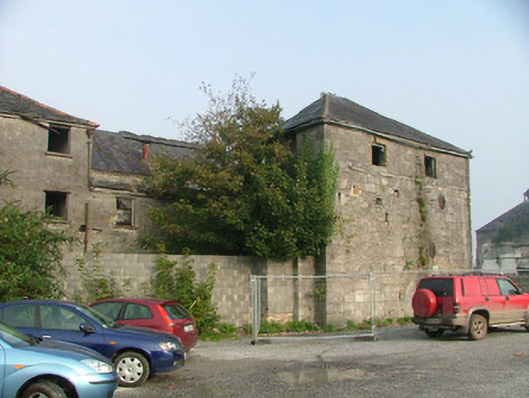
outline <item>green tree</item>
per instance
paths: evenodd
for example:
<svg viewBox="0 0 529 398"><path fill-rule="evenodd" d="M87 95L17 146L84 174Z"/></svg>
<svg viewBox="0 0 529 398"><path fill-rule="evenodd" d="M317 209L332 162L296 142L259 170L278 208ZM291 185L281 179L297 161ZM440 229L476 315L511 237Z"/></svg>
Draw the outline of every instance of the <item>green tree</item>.
<svg viewBox="0 0 529 398"><path fill-rule="evenodd" d="M7 203L0 208L0 301L9 301L28 297L51 298L57 297L60 293L57 276L61 269L61 261L62 257L60 247L62 243L71 242L72 238L61 232L48 229L49 216L39 212L22 210L17 204Z"/></svg>
<svg viewBox="0 0 529 398"><path fill-rule="evenodd" d="M152 219L163 231L162 245L157 246L167 253L250 255L286 259L320 254L332 235L335 218L334 205L337 172L333 164L333 154L320 148L310 148L306 144L296 151L281 127L283 123L279 103L269 106L264 102L259 102L249 93L247 80L236 79L229 94L222 97L213 93L209 86L202 87L209 98L208 110L186 125L189 139L197 143L193 156L177 158L162 156L153 159L151 177L148 182L152 192L163 204L151 210Z"/></svg>

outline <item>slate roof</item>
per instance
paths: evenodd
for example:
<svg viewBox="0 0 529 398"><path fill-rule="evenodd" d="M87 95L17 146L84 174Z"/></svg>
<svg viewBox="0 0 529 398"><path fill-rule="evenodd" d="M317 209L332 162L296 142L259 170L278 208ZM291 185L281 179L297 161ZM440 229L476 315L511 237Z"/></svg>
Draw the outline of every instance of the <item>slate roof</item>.
<svg viewBox="0 0 529 398"><path fill-rule="evenodd" d="M151 150L151 157L166 153L173 157L181 157L191 155L194 147L193 144L181 141L160 138L144 135L138 135L123 131L118 133L101 130L94 130L92 156L92 169L103 172L137 175L148 175L149 171L148 164L142 160L143 150L143 144L150 144Z"/></svg>
<svg viewBox="0 0 529 398"><path fill-rule="evenodd" d="M529 233L529 200L525 200L521 203L497 218L487 224L476 231L478 233L482 232L486 232L497 231L510 226L514 224L518 227L525 225L523 229Z"/></svg>
<svg viewBox="0 0 529 398"><path fill-rule="evenodd" d="M316 123L329 122L333 122L361 128L380 133L409 140L436 148L442 149L459 153L470 157L470 153L453 145L424 133L416 129L394 120L381 115L350 100L328 93L323 93L320 98L302 110L296 115L285 122L284 127L285 130L293 130Z"/></svg>
<svg viewBox="0 0 529 398"><path fill-rule="evenodd" d="M0 86L0 113L6 114L17 115L24 117L42 119L59 122L81 125L85 125L94 128L100 126L96 123L70 115L58 110L38 102L21 94L15 92L5 87Z"/></svg>

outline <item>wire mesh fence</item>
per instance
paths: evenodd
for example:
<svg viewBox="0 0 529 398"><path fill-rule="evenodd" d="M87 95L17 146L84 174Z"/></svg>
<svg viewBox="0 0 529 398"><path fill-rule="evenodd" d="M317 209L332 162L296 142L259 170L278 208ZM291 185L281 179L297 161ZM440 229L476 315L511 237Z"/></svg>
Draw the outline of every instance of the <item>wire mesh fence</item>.
<svg viewBox="0 0 529 398"><path fill-rule="evenodd" d="M377 326L410 321L413 314L411 303L419 279L426 276L471 273L483 273L478 270L451 270L432 269L426 270L383 272L375 271L364 273L317 276L311 275L251 275L252 311L252 330L254 343L264 340L360 338L377 339ZM529 275L510 275L525 292L529 292Z"/></svg>

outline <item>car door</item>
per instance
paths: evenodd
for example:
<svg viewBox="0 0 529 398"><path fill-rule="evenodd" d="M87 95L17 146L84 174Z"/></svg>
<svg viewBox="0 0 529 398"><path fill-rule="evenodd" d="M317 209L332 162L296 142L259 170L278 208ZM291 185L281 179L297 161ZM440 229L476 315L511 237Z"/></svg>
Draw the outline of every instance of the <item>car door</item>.
<svg viewBox="0 0 529 398"><path fill-rule="evenodd" d="M160 329L151 310L148 306L142 304L132 303L126 303L126 305L119 320L119 323L126 325L146 327L156 329Z"/></svg>
<svg viewBox="0 0 529 398"><path fill-rule="evenodd" d="M507 323L515 323L524 321L528 303L526 297L522 296L517 286L515 286L508 278L498 278L497 280L501 294L505 300L504 309L504 321Z"/></svg>
<svg viewBox="0 0 529 398"><path fill-rule="evenodd" d="M108 347L105 334L92 320L72 308L59 305L49 304L44 304L39 306L40 329L40 335L37 337L55 339L77 344L90 348L100 353L105 356L108 356ZM89 332L81 330L82 323L92 331Z"/></svg>
<svg viewBox="0 0 529 398"><path fill-rule="evenodd" d="M480 286L482 295L484 301L483 304L489 311L490 316L489 323L491 325L499 324L504 322L504 306L505 302L504 297L500 293L499 287L497 282L497 278L484 276L479 278L480 282Z"/></svg>
<svg viewBox="0 0 529 398"><path fill-rule="evenodd" d="M4 385L6 361L5 358L5 351L1 341L0 343L0 397L4 397Z"/></svg>

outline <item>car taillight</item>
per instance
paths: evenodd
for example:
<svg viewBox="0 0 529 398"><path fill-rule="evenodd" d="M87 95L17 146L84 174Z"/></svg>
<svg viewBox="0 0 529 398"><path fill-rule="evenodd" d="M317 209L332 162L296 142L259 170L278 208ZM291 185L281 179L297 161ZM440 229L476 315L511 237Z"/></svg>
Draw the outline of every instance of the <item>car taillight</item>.
<svg viewBox="0 0 529 398"><path fill-rule="evenodd" d="M457 303L456 302L453 306L453 310L455 314L456 312L456 314L459 313L460 309L460 305Z"/></svg>
<svg viewBox="0 0 529 398"><path fill-rule="evenodd" d="M174 323L167 312L162 306L158 306L159 311L167 325L172 328L175 324Z"/></svg>

